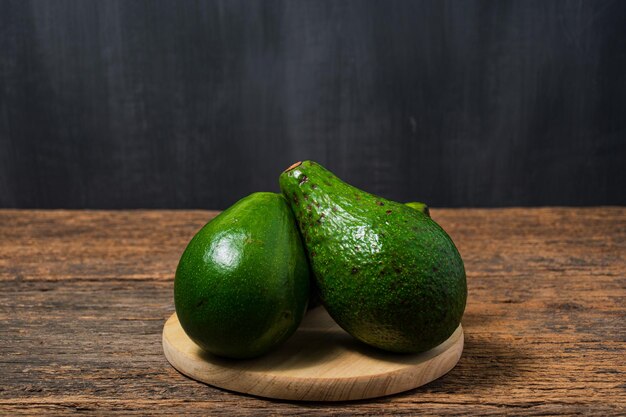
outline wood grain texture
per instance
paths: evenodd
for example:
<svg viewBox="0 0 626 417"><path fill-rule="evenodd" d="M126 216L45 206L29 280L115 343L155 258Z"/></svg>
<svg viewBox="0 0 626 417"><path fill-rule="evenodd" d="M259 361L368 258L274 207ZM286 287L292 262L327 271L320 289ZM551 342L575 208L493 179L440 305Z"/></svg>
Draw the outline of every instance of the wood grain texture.
<svg viewBox="0 0 626 417"><path fill-rule="evenodd" d="M189 239L215 212L197 211L0 211L0 414L13 415L89 413L126 415L165 414L205 415L209 413L255 415L263 413L286 415L366 415L390 413L413 415L519 414L616 415L626 414L626 207L593 208L495 209L432 210L433 218L449 231L465 261L468 276L469 296L463 323L465 334L464 354L456 367L444 377L413 391L379 399L342 404L296 403L266 400L215 389L182 376L169 365L162 352L161 333L164 322L173 312L173 275L179 257Z"/></svg>
<svg viewBox="0 0 626 417"><path fill-rule="evenodd" d="M267 355L253 360L233 360L220 358L202 351L184 332L175 313L165 323L163 334L163 349L168 362L183 374L216 387L272 399L307 401L338 401L359 400L380 397L410 390L428 383L446 374L457 364L463 349L463 331L461 326L445 341L431 350L418 355L393 354L370 348L354 339L336 324L323 307L318 307L309 311L293 336L284 344Z"/></svg>
<svg viewBox="0 0 626 417"><path fill-rule="evenodd" d="M0 208L226 208L242 196L255 191L277 191L277 176L294 160L315 159L352 184L396 201L423 201L434 206L513 206L626 204L626 116L626 24L626 2L608 0L496 1L472 0L449 2L438 0L400 1L268 0L264 1L78 0L1 0L0 5Z"/></svg>

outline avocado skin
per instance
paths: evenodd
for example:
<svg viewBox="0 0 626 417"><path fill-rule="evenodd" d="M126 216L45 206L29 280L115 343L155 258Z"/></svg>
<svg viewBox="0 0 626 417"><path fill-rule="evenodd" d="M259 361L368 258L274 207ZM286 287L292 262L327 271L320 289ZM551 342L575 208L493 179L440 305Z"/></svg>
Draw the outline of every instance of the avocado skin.
<svg viewBox="0 0 626 417"><path fill-rule="evenodd" d="M460 324L467 298L466 276L462 260L453 242L441 227L420 210L364 192L344 182L315 162L306 161L291 167L280 175L281 190L290 203L299 225L322 301L329 313L338 324L354 337L370 345L393 352L419 353L430 349L446 340Z"/></svg>
<svg viewBox="0 0 626 417"><path fill-rule="evenodd" d="M261 355L286 340L298 327L306 310L309 294L309 271L307 259L293 215L283 195L274 193L254 193L242 199L210 221L193 237L184 252L177 267L174 290L176 313L185 332L195 343L208 352L229 358L249 358Z"/></svg>
<svg viewBox="0 0 626 417"><path fill-rule="evenodd" d="M322 303L316 284L314 279L311 282L310 294L308 306L308 310L310 310L323 304ZM429 208L425 203L417 202L406 202L405 205L421 212L430 217L430 213Z"/></svg>

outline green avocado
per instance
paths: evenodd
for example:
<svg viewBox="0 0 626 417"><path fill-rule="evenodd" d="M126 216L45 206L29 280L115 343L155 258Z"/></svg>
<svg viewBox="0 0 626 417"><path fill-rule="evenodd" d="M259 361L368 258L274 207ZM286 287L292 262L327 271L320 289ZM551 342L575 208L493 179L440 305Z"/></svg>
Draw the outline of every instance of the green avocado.
<svg viewBox="0 0 626 417"><path fill-rule="evenodd" d="M453 242L443 229L422 211L362 191L344 182L315 162L307 161L290 166L280 177L281 190L290 203L300 229L323 304L336 322L354 337L368 344L388 351L414 353L426 351L445 341L459 325L465 308L467 293L465 270L462 260Z"/></svg>
<svg viewBox="0 0 626 417"><path fill-rule="evenodd" d="M408 202L404 204L416 210L420 211L427 216L430 217L430 212L429 208L425 203L417 202Z"/></svg>
<svg viewBox="0 0 626 417"><path fill-rule="evenodd" d="M216 355L233 358L249 358L261 355L286 340L298 327L306 310L309 293L309 269L305 251L290 208L282 194L261 192L252 194L242 199L210 221L193 237L180 259L176 273L174 291L176 313L185 332L201 348Z"/></svg>

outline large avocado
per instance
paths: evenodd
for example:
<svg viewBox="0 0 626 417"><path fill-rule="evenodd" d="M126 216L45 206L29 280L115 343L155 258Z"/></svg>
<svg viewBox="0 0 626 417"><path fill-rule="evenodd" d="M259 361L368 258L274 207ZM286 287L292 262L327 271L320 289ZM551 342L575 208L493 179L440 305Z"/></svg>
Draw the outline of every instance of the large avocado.
<svg viewBox="0 0 626 417"><path fill-rule="evenodd" d="M329 313L341 327L358 339L372 346L395 352L423 352L446 340L458 326L464 311L467 294L466 279L463 262L450 237L423 211L367 193L344 182L315 162L307 161L290 166L280 177L281 190L291 205L299 225L322 301Z"/></svg>
<svg viewBox="0 0 626 417"><path fill-rule="evenodd" d="M234 358L248 358L260 355L286 340L297 328L306 310L309 293L309 270L305 252L290 208L282 195L274 193L255 193L244 198L206 224L192 239L181 257L176 273L174 293L176 312L184 330L193 341L205 350L217 355Z"/></svg>

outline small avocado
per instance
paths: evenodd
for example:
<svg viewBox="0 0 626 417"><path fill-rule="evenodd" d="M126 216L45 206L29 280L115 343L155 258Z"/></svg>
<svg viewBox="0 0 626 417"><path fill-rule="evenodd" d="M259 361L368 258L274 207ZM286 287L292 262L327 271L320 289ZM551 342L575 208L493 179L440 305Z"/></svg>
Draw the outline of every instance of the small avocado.
<svg viewBox="0 0 626 417"><path fill-rule="evenodd" d="M191 240L180 259L176 273L174 291L176 313L185 332L201 348L216 355L233 358L249 358L261 355L286 340L298 327L306 310L309 296L309 269L307 259L293 215L282 194L261 192L245 197L207 223Z"/></svg>
<svg viewBox="0 0 626 417"><path fill-rule="evenodd" d="M425 203L417 202L408 202L404 204L412 208L421 212L427 216L430 217L430 212L429 208Z"/></svg>
<svg viewBox="0 0 626 417"><path fill-rule="evenodd" d="M388 351L414 353L426 351L445 341L459 325L465 308L467 293L465 270L462 260L453 242L443 229L421 210L367 193L344 182L315 162L305 161L294 164L280 175L280 185L282 192L291 205L299 226L322 302L335 321L352 336L368 344Z"/></svg>

